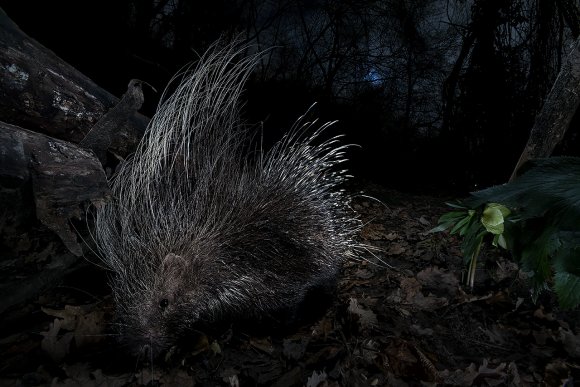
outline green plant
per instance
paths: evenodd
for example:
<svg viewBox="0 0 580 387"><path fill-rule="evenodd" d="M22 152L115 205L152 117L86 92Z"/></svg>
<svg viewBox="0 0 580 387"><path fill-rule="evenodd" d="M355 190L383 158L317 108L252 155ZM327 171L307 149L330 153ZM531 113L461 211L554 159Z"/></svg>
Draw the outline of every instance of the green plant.
<svg viewBox="0 0 580 387"><path fill-rule="evenodd" d="M434 232L447 230L464 238L462 244L462 252L469 267L467 280L469 285L473 286L475 267L481 246L486 235L493 235L492 244L509 249L512 257L518 261L523 270L531 273L530 282L534 301L540 293L551 285L557 295L561 306L567 308L576 307L580 302L580 158L564 157L539 159L529 163L525 171L511 183L486 189L474 193L458 205L451 205L455 210L442 216Z"/></svg>
<svg viewBox="0 0 580 387"><path fill-rule="evenodd" d="M478 208L468 208L466 205L446 203L457 210L443 215L439 220L439 226L430 231L435 232L440 232L450 229L450 234L457 234L463 238L461 249L468 267L468 272L466 281L469 286L473 288L478 257L485 237L489 234L493 235L492 245L507 248L504 234L504 222L511 212L507 207L497 203L490 203Z"/></svg>

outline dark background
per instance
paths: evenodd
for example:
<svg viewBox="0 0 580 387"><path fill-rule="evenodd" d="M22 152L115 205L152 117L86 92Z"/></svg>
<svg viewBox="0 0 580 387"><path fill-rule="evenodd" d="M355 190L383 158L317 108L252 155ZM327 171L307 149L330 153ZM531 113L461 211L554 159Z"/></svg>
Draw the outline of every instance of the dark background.
<svg viewBox="0 0 580 387"><path fill-rule="evenodd" d="M119 0L38 2L21 0L1 2L1 6L20 28L116 96L123 94L130 78L142 79L159 91L147 90L143 113L151 117L161 93L171 76L206 50L216 39L236 37L264 48L275 47L267 52L247 86L244 120L251 125L263 126L266 135L275 139L316 101L316 114L323 120L340 120L332 132L347 134L347 142L361 145L350 150L351 170L356 177L399 189L429 193L461 193L506 181L515 165L539 109L554 80L574 38L578 35L578 0L447 1L433 0L314 0L247 0L183 1ZM556 154L578 155L578 121L576 117Z"/></svg>

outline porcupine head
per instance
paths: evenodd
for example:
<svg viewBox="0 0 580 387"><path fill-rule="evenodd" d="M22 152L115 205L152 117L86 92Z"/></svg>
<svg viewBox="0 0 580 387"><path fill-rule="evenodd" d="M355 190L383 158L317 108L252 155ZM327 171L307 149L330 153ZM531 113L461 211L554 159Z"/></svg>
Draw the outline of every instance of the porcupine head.
<svg viewBox="0 0 580 387"><path fill-rule="evenodd" d="M350 198L340 187L346 175L338 166L344 159L345 145L340 145L338 137L320 141L319 135L328 125L315 125L300 118L285 136L267 152L249 146L251 135L239 122L238 101L243 85L259 57L240 55L249 48L231 44L209 50L194 67L179 75L173 92L160 105L134 155L122 164L111 182L113 199L97 210L95 237L102 259L110 272L120 334L137 351L147 347L156 353L171 346L188 333L194 324L201 321L209 322L235 314L254 315L297 304L309 288L334 276L345 258L354 255L358 247L355 238L361 224L349 206Z"/></svg>

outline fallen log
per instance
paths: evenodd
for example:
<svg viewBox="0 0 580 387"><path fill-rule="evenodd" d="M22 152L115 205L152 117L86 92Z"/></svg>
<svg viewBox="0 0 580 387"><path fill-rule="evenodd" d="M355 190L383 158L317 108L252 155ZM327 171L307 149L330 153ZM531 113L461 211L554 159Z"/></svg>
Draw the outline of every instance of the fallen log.
<svg viewBox="0 0 580 387"><path fill-rule="evenodd" d="M90 130L107 111L119 103L119 99L98 86L94 82L39 43L22 32L0 7L0 120L46 134L52 137L76 143L81 142ZM116 133L110 144L110 150L121 156L125 156L133 151L142 136L149 119L141 114L135 112L126 120L117 123Z"/></svg>
<svg viewBox="0 0 580 387"><path fill-rule="evenodd" d="M65 273L84 253L76 231L71 228L70 219L84 219L86 208L107 199L109 190L104 172L98 160L91 151L74 144L8 124L0 122L0 264L0 311L31 296L40 292Z"/></svg>

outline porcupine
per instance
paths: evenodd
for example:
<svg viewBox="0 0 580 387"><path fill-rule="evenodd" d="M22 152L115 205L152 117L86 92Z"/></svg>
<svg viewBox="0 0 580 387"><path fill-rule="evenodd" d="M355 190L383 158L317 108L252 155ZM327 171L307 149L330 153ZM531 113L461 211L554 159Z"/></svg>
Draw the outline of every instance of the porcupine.
<svg viewBox="0 0 580 387"><path fill-rule="evenodd" d="M174 93L162 101L134 155L120 166L111 183L113 199L96 210L95 239L103 261L111 273L110 281L122 338L128 339L136 351L147 348L154 352L166 349L187 333L195 323L215 321L226 316L262 314L299 303L309 288L333 279L346 258L355 256L359 247L356 238L361 223L350 206L351 196L340 187L348 176L337 166L345 160L345 145L341 144L338 136L320 141L320 133L332 123L317 125L301 117L289 132L268 151L250 148L251 133L240 121L238 101L244 84L260 56L242 56L245 47L230 43L222 48L214 48L203 55L194 68L183 72Z"/></svg>

